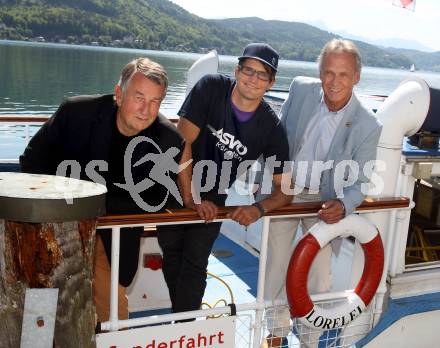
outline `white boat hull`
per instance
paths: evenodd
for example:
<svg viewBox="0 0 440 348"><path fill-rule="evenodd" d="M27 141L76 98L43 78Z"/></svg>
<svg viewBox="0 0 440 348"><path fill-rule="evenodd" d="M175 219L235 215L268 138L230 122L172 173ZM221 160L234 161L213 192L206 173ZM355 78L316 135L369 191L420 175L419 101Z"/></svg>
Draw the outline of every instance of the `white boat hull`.
<svg viewBox="0 0 440 348"><path fill-rule="evenodd" d="M429 348L438 347L440 340L440 332L439 328L440 316L440 310L436 310L407 316L399 320L382 332L367 344L363 348L383 348L388 347L411 348Z"/></svg>

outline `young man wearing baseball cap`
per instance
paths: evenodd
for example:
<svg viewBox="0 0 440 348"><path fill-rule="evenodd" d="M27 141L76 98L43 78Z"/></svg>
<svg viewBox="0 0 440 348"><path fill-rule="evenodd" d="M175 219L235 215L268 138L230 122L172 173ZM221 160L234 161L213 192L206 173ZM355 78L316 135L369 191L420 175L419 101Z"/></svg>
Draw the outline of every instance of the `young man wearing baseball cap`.
<svg viewBox="0 0 440 348"><path fill-rule="evenodd" d="M212 246L219 233L221 223L211 221L216 219L219 206L224 206L228 189L261 155L265 159L271 158L279 162L273 169L273 191L267 198L254 204L236 207L229 217L243 226L247 226L260 218L266 213L290 202L293 197L283 193L281 189L281 179L284 168L283 163L289 158L287 137L279 119L275 113L263 99L264 93L273 86L277 70L279 55L271 46L261 43L253 43L246 46L235 69L235 79L219 74L204 76L194 87L184 102L179 112L178 129L186 140L182 163L192 159L191 163L180 176L179 183L185 206L196 211L206 223L172 226L159 232L158 239L164 256L163 271L169 290L173 312L196 310L200 308L206 285L206 270Z"/></svg>

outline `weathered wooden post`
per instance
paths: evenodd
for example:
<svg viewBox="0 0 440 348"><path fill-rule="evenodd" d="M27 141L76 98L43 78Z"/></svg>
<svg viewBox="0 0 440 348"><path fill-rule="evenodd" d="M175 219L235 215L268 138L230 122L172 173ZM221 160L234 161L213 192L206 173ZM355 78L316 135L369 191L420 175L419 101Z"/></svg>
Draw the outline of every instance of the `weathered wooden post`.
<svg viewBox="0 0 440 348"><path fill-rule="evenodd" d="M21 340L25 293L27 288L58 288L58 299L55 325L54 346L63 348L76 347L94 347L95 311L92 299L93 258L96 222L96 218L105 213L105 186L85 181L54 176L17 173L0 173L0 348L19 348ZM44 327L44 318L40 317L35 325L38 334L38 327Z"/></svg>

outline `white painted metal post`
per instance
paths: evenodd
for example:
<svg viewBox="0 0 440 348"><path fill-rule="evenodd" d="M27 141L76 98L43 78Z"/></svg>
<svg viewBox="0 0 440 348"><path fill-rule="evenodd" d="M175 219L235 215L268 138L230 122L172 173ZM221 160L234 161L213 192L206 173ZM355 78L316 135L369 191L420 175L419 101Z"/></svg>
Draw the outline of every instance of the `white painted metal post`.
<svg viewBox="0 0 440 348"><path fill-rule="evenodd" d="M257 305L255 321L253 347L256 348L260 347L261 335L261 328L263 319L264 305L264 287L266 268L267 255L268 237L270 221L270 217L263 217L263 228L261 240L261 244L259 262L259 269L257 291L257 300L256 298Z"/></svg>
<svg viewBox="0 0 440 348"><path fill-rule="evenodd" d="M25 144L27 145L29 143L30 137L30 127L29 123L26 123L25 126Z"/></svg>
<svg viewBox="0 0 440 348"><path fill-rule="evenodd" d="M388 223L388 229L382 232L382 237L385 237L384 246L384 263L383 272L379 286L375 296L375 300L373 303L374 307L373 316L373 326L375 326L380 318L383 311L384 301L385 294L387 290L386 283L389 272L392 273L392 270L390 270L390 266L392 266L392 261L397 250L392 248L395 246L396 238L396 226L397 210L393 209L389 214ZM394 189L394 196L396 197L400 195L400 186L402 181L402 177L401 170L399 170L397 178Z"/></svg>
<svg viewBox="0 0 440 348"><path fill-rule="evenodd" d="M119 267L120 245L120 227L112 227L112 238L111 261L111 277L110 300L110 319L109 317L110 325L110 331L117 331L119 327L118 320L118 295L119 273Z"/></svg>

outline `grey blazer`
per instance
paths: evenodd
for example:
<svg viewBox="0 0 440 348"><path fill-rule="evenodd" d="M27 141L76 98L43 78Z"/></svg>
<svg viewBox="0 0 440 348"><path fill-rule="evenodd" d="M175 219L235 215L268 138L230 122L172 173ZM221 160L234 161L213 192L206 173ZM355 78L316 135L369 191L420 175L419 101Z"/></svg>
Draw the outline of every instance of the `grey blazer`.
<svg viewBox="0 0 440 348"><path fill-rule="evenodd" d="M333 161L330 170L322 171L320 190L324 200L339 198L344 202L347 215L353 212L356 207L362 202L365 196L361 190L361 185L369 183L371 174L371 166L365 165L368 161L375 160L378 142L382 128L375 115L359 102L355 94L352 101L349 105L330 145L326 161ZM291 84L288 98L282 106L281 119L287 133L291 160L295 159L300 147L302 137L307 127L308 123L316 112L323 95L320 79L305 77L295 77ZM349 166L345 165L347 160L354 160L354 165ZM357 176L356 162L359 170ZM364 165L367 172L364 172Z"/></svg>

